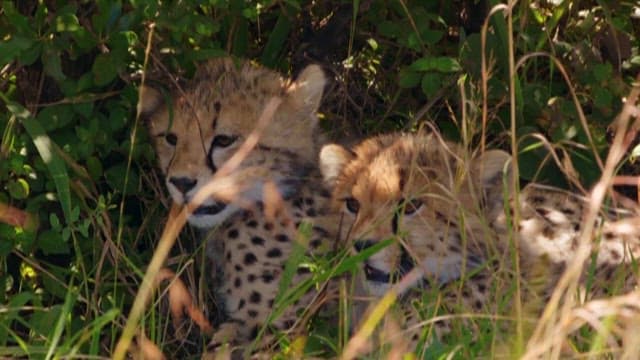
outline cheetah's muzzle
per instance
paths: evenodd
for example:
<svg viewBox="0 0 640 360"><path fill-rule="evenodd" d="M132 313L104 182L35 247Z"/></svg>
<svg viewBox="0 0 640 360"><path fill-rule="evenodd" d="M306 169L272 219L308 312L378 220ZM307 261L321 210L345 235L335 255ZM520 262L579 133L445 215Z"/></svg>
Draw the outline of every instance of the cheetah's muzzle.
<svg viewBox="0 0 640 360"><path fill-rule="evenodd" d="M368 264L364 264L364 269L365 275L367 280L372 282L389 283L391 279L391 278L390 274L381 270L375 268Z"/></svg>
<svg viewBox="0 0 640 360"><path fill-rule="evenodd" d="M219 213L225 209L227 205L228 204L226 204L222 202L215 202L215 203L211 205L201 206L196 209L192 214L193 215L214 215Z"/></svg>
<svg viewBox="0 0 640 360"><path fill-rule="evenodd" d="M399 266L396 271L392 274L376 268L365 262L364 267L365 276L367 280L372 282L387 283L395 283L412 270L415 266L415 264L410 256L406 250L402 248L402 253Z"/></svg>

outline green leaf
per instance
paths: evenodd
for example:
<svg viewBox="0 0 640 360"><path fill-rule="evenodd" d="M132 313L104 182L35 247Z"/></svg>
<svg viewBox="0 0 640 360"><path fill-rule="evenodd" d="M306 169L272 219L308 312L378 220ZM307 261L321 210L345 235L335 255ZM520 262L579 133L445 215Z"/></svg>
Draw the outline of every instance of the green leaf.
<svg viewBox="0 0 640 360"><path fill-rule="evenodd" d="M400 71L399 78L399 86L402 88L411 88L416 87L420 83L421 79L421 74L418 73L407 68L405 68Z"/></svg>
<svg viewBox="0 0 640 360"><path fill-rule="evenodd" d="M289 19L291 15L284 12L281 12L265 46L261 59L262 64L268 67L275 67L279 55L283 49L283 45L288 38L291 27L291 22Z"/></svg>
<svg viewBox="0 0 640 360"><path fill-rule="evenodd" d="M43 63L45 73L53 78L58 82L63 81L66 77L63 72L61 62L59 51L58 51L46 45L42 54L41 59Z"/></svg>
<svg viewBox="0 0 640 360"><path fill-rule="evenodd" d="M11 325L14 319L19 315L19 311L24 305L33 300L34 294L30 292L22 292L12 296L9 302L6 306L7 311L3 315L1 324L5 326L0 326L0 344L6 344L8 339L8 329L12 328Z"/></svg>
<svg viewBox="0 0 640 360"><path fill-rule="evenodd" d="M77 31L82 28L79 23L78 19L75 14L69 13L64 13L56 18L55 23L55 28L57 32L73 32Z"/></svg>
<svg viewBox="0 0 640 360"><path fill-rule="evenodd" d="M49 350L45 359L51 359L62 337L62 335L68 320L72 315L74 305L78 297L78 290L70 284L66 294L64 303L58 316L54 326L48 334L47 339L49 343Z"/></svg>
<svg viewBox="0 0 640 360"><path fill-rule="evenodd" d="M592 71L596 80L599 82L603 82L610 79L612 75L612 68L611 64L607 63L603 64L594 64Z"/></svg>
<svg viewBox="0 0 640 360"><path fill-rule="evenodd" d="M456 59L449 57L426 57L417 60L410 66L411 70L416 71L437 71L447 73L457 72L461 70L461 66Z"/></svg>
<svg viewBox="0 0 640 360"><path fill-rule="evenodd" d="M89 338L85 335L88 333L95 334L101 334L101 329L107 325L111 325L120 313L120 309L116 308L112 308L105 312L101 315L97 317L90 323L85 331L79 331L72 335L67 341L65 345L69 348L72 343L77 347L81 345L85 341Z"/></svg>
<svg viewBox="0 0 640 360"><path fill-rule="evenodd" d="M435 95L442 86L442 74L435 72L428 72L422 77L421 86L423 93L429 97Z"/></svg>
<svg viewBox="0 0 640 360"><path fill-rule="evenodd" d="M594 105L599 108L608 111L612 108L614 98L612 93L610 89L600 87L594 88Z"/></svg>
<svg viewBox="0 0 640 360"><path fill-rule="evenodd" d="M28 110L18 104L13 102L8 102L5 97L4 99L7 104L7 108L13 115L22 120L22 124L31 138L43 161L46 165L55 184L59 201L68 223L71 211L71 200L69 184L69 179L64 162L58 154L54 144L44 130L38 121L32 117Z"/></svg>
<svg viewBox="0 0 640 360"><path fill-rule="evenodd" d="M84 220L78 227L78 229L77 229L83 237L87 238L89 233L89 229L92 224L91 225L91 220L87 219Z"/></svg>
<svg viewBox="0 0 640 360"><path fill-rule="evenodd" d="M81 115L85 118L91 118L95 103L92 101L85 101L87 102L76 103L71 106L74 112Z"/></svg>
<svg viewBox="0 0 640 360"><path fill-rule="evenodd" d="M103 174L103 168L102 164L98 158L94 156L89 156L86 163L87 170L91 177L95 180L99 179Z"/></svg>
<svg viewBox="0 0 640 360"><path fill-rule="evenodd" d="M49 221L51 226L54 230L58 230L61 228L61 224L58 217L55 213L50 213L49 217Z"/></svg>
<svg viewBox="0 0 640 360"><path fill-rule="evenodd" d="M68 254L69 250L68 244L64 240L62 234L57 231L53 230L45 230L38 236L37 243L38 248L42 250L45 255Z"/></svg>
<svg viewBox="0 0 640 360"><path fill-rule="evenodd" d="M15 35L8 40L0 42L0 65L4 65L16 58L19 57L22 52L30 48L36 43L33 39Z"/></svg>
<svg viewBox="0 0 640 360"><path fill-rule="evenodd" d="M117 71L116 64L115 60L111 58L110 54L101 54L96 57L93 65L92 70L94 81L96 85L101 86L105 85L111 82L117 75Z"/></svg>
<svg viewBox="0 0 640 360"><path fill-rule="evenodd" d="M382 21L377 27L378 32L382 35L386 37L392 38L396 38L402 33L402 29L398 22L390 21Z"/></svg>
<svg viewBox="0 0 640 360"><path fill-rule="evenodd" d="M44 131L49 132L54 130L63 128L70 124L74 119L73 109L71 105L65 104L60 105L45 106L36 116L39 124L41 124Z"/></svg>
<svg viewBox="0 0 640 360"><path fill-rule="evenodd" d="M411 50L418 52L420 52L422 48L423 43L422 41L415 32L413 32L407 35L406 44Z"/></svg>
<svg viewBox="0 0 640 360"><path fill-rule="evenodd" d="M249 24L247 20L243 18L237 18L237 30L234 37L233 42L233 54L241 57L247 53L249 41Z"/></svg>
<svg viewBox="0 0 640 360"><path fill-rule="evenodd" d="M421 39L426 43L430 45L433 45L437 43L441 40L444 35L444 31L438 30L427 29L421 32Z"/></svg>
<svg viewBox="0 0 640 360"><path fill-rule="evenodd" d="M63 242L66 243L68 242L71 236L71 228L67 227L66 227L64 228L63 228L61 233Z"/></svg>
<svg viewBox="0 0 640 360"><path fill-rule="evenodd" d="M3 9L4 15L1 19L16 28L15 33L26 35L28 35L35 38L36 34L28 18L20 13L15 7L14 2L10 1L3 1L1 8Z"/></svg>
<svg viewBox="0 0 640 360"><path fill-rule="evenodd" d="M98 45L97 40L92 33L88 31L84 28L79 28L78 30L73 32L72 36L75 42L82 51L88 51Z"/></svg>
<svg viewBox="0 0 640 360"><path fill-rule="evenodd" d="M9 228L9 226L4 224L0 224L0 236L3 236L3 241L0 241L0 257L6 258L14 249L15 244L13 240L5 234L4 230ZM13 225L9 231L15 231L16 227L15 229ZM0 286L4 286L4 282L0 280ZM4 276L0 276L0 279L4 279ZM5 288L0 290L0 292L3 292ZM0 302L2 299L0 296ZM1 339L0 344L2 344Z"/></svg>
<svg viewBox="0 0 640 360"><path fill-rule="evenodd" d="M100 0L96 2L100 11L96 11L92 17L92 23L96 32L101 33L108 33L117 20L121 14L121 5L119 1L104 0Z"/></svg>
<svg viewBox="0 0 640 360"><path fill-rule="evenodd" d="M21 52L17 59L21 64L26 65L30 65L34 63L38 59L39 59L42 53L43 46L41 42L34 42L32 46L24 51Z"/></svg>
<svg viewBox="0 0 640 360"><path fill-rule="evenodd" d="M29 185L26 180L21 178L17 178L19 179L9 181L7 185L7 189L9 193L12 198L21 200L27 198L29 194L30 190Z"/></svg>
<svg viewBox="0 0 640 360"><path fill-rule="evenodd" d="M77 206L76 206L72 208L71 213L71 222L75 223L79 219L80 215L80 208Z"/></svg>
<svg viewBox="0 0 640 360"><path fill-rule="evenodd" d="M49 334L52 330L52 326L61 313L62 305L57 304L50 307L44 308L34 312L30 320L29 319L30 330L35 332L38 336L42 336L46 339Z"/></svg>
<svg viewBox="0 0 640 360"><path fill-rule="evenodd" d="M130 194L136 191L136 185L138 182L138 175L135 169L131 168L129 172L129 178L126 177L127 171L126 163L120 163L106 170L105 175L107 182L112 188L117 190L127 192L125 193ZM127 181L126 186L126 190L125 187L125 181Z"/></svg>

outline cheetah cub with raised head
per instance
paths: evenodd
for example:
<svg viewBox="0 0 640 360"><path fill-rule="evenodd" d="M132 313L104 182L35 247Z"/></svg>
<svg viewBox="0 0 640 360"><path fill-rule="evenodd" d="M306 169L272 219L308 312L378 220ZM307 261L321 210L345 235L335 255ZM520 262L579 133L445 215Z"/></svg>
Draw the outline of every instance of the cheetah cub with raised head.
<svg viewBox="0 0 640 360"><path fill-rule="evenodd" d="M573 194L531 183L520 191L517 205L513 200L511 191L503 191L511 156L502 151L488 151L477 157L465 158L466 152L460 146L443 141L437 133L381 135L364 141L351 150L337 145L326 145L320 152L320 166L326 182L332 188L334 208L343 214L350 241L355 252L360 252L387 239L392 241L362 263L363 292L374 297L381 297L406 274L415 269L422 274L421 280L414 283L412 289L439 288L445 289L449 283L463 279L461 286L453 286L455 291L443 294L445 306L448 301L465 304L465 310L495 314L496 294L501 293L496 287L512 284L512 281L495 282L497 272L513 274L512 270L505 270L511 263L510 233L514 230L525 285L530 271L543 265L550 273L538 296L544 300L576 248L585 206L584 200ZM635 216L617 220L617 212L611 211L599 221L593 259L596 281L591 285L590 296L597 296L614 288L612 279L622 275L620 289L629 289L636 285L636 275L629 265L640 256L640 220ZM516 226L509 226L516 205L520 215ZM447 331L447 324L442 324L435 334ZM535 296L535 290L524 289L526 296ZM419 331L413 333L415 341L419 336ZM419 325L412 330L421 330Z"/></svg>
<svg viewBox="0 0 640 360"><path fill-rule="evenodd" d="M207 248L213 264L221 266L224 277L217 291L222 296L227 320L218 326L208 349L212 353L222 344L241 345L251 341L266 327L284 330L291 328L316 294L312 292L266 323L274 308L283 271L296 241L306 247L309 255L333 250L338 221L327 212L330 194L323 184L317 168L317 156L319 148L316 113L322 97L326 79L318 66L310 65L294 80L285 79L275 72L245 61L236 62L229 58L212 59L198 68L193 79L184 89L180 89L165 98L158 90L142 88L139 109L147 124L157 152L160 167L166 177L166 185L175 203L187 204L196 194L236 152L258 125L259 120L270 100L277 97L280 101L273 116L260 135L254 148L225 180L233 197L210 197L192 213L188 220L192 225L214 230ZM290 286L294 287L310 276L308 268L298 268ZM310 231L301 241L297 229L302 223L307 223ZM269 193L266 188L276 190L282 202Z"/></svg>

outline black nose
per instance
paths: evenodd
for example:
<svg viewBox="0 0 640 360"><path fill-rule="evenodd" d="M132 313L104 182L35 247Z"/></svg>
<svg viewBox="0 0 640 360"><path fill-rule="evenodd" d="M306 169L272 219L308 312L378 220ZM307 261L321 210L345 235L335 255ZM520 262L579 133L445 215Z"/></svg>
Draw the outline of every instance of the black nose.
<svg viewBox="0 0 640 360"><path fill-rule="evenodd" d="M376 242L369 240L356 240L353 245L356 251L360 252L376 244L374 243Z"/></svg>
<svg viewBox="0 0 640 360"><path fill-rule="evenodd" d="M170 177L169 182L173 184L182 194L185 194L195 186L197 182L197 180L184 177Z"/></svg>

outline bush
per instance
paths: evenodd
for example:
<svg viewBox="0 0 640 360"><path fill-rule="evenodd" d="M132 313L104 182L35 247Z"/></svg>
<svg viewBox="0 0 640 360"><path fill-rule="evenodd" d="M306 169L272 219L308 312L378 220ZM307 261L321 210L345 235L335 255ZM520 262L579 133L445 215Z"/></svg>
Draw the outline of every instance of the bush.
<svg viewBox="0 0 640 360"><path fill-rule="evenodd" d="M489 20L486 49L487 69L482 69L481 25L486 13L497 1L470 0L430 2L406 1L275 1L209 0L39 1L3 1L0 13L0 96L2 100L0 162L0 303L6 304L0 324L0 356L35 357L111 354L159 235L168 205L162 180L155 171L154 154L146 135L135 119L137 87L143 77L177 83L191 76L198 61L225 54L249 58L284 72L295 71L310 62L320 62L335 79L323 105L324 123L335 138L352 138L388 130L413 130L430 121L448 136L475 146L482 141L506 148L512 120L520 143L521 177L567 186L534 134L541 133L571 164L581 182L588 186L599 177L596 158L607 152L607 127L619 110L639 68L637 7L630 2L607 3L591 1L524 1L515 6L512 39L508 32L508 21L499 13ZM199 344L186 349L171 342L164 316L150 315L145 320L152 341L167 343L166 354L197 353ZM516 60L529 56L518 65L515 80L516 118L509 114L509 47L513 48ZM171 263L184 264L192 257L175 248ZM180 246L193 250L197 245L186 234ZM483 94L482 75L487 75L487 92Z"/></svg>

